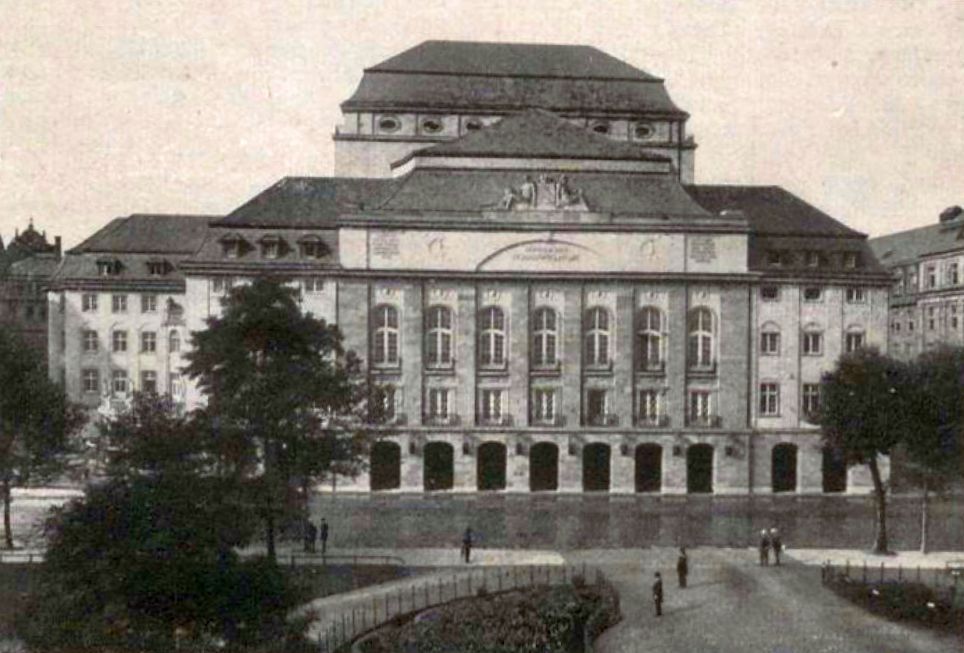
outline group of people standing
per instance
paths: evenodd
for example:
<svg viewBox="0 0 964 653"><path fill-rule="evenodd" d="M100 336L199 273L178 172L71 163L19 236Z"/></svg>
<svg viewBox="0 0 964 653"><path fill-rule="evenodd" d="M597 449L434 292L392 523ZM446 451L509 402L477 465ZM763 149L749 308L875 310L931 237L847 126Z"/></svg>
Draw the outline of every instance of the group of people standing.
<svg viewBox="0 0 964 653"><path fill-rule="evenodd" d="M679 588L683 589L687 587L687 581L689 569L688 556L685 547L680 547L676 567ZM662 616L662 607L664 600L664 591L662 577L660 572L655 572L654 576L655 580L652 587L652 591L656 617Z"/></svg>
<svg viewBox="0 0 964 653"><path fill-rule="evenodd" d="M304 552L309 553L315 553L317 550L317 543L320 538L322 555L326 555L328 536L329 538L329 527L325 518L322 518L319 525L315 526L310 519L305 519L304 532Z"/></svg>
<svg viewBox="0 0 964 653"><path fill-rule="evenodd" d="M772 550L775 565L780 566L780 557L783 550L783 543L779 532L777 528L762 529L760 533L759 549L760 563L761 566L769 566L770 562L770 554Z"/></svg>

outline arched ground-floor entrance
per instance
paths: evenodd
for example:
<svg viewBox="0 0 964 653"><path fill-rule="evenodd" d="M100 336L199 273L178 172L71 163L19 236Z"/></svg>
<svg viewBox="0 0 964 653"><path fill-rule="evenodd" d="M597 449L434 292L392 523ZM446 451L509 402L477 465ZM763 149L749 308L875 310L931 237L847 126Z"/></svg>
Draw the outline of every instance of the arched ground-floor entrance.
<svg viewBox="0 0 964 653"><path fill-rule="evenodd" d="M529 491L554 491L558 489L559 448L555 444L548 442L539 442L532 446L529 453Z"/></svg>
<svg viewBox="0 0 964 653"><path fill-rule="evenodd" d="M446 442L428 442L424 448L423 486L425 491L448 490L453 489L454 481L454 451L452 445Z"/></svg>
<svg viewBox="0 0 964 653"><path fill-rule="evenodd" d="M491 490L504 490L506 486L506 466L507 454L505 445L498 442L485 442L478 447L477 454L477 488L482 491Z"/></svg>
<svg viewBox="0 0 964 653"><path fill-rule="evenodd" d="M701 443L688 446L686 453L687 475L687 493L694 494L713 493L713 475L714 453L713 446Z"/></svg>
<svg viewBox="0 0 964 653"><path fill-rule="evenodd" d="M396 443L391 441L384 440L375 442L372 446L370 460L370 487L372 491L399 489L401 484L401 447Z"/></svg>

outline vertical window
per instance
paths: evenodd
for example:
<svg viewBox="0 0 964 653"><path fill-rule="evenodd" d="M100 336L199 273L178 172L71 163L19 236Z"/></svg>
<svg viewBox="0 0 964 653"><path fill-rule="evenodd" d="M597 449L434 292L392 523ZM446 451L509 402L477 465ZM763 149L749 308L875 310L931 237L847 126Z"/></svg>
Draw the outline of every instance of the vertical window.
<svg viewBox="0 0 964 653"><path fill-rule="evenodd" d="M959 326L959 320L958 315L957 306L953 304L949 306L950 322L950 329L957 330Z"/></svg>
<svg viewBox="0 0 964 653"><path fill-rule="evenodd" d="M541 308L535 311L533 319L533 339L532 360L534 367L554 367L557 363L558 322L556 312L549 308Z"/></svg>
<svg viewBox="0 0 964 653"><path fill-rule="evenodd" d="M379 387L377 398L380 404L378 407L381 412L380 418L384 421L392 421L396 419L397 415L397 392L394 386L388 385Z"/></svg>
<svg viewBox="0 0 964 653"><path fill-rule="evenodd" d="M637 346L638 368L643 371L661 369L663 364L662 355L662 316L659 310L654 307L644 307L640 312L638 318Z"/></svg>
<svg viewBox="0 0 964 653"><path fill-rule="evenodd" d="M759 397L759 413L763 416L774 416L779 414L779 400L780 396L779 385L776 383L761 383Z"/></svg>
<svg viewBox="0 0 964 653"><path fill-rule="evenodd" d="M141 313L153 313L157 311L157 296L153 294L143 294L141 297Z"/></svg>
<svg viewBox="0 0 964 653"><path fill-rule="evenodd" d="M899 296L903 294L904 291L905 281L903 273L897 270L894 285L893 292L895 296Z"/></svg>
<svg viewBox="0 0 964 653"><path fill-rule="evenodd" d="M711 405L711 395L710 391L702 390L691 390L689 393L689 418L691 423L698 424L708 424L712 418Z"/></svg>
<svg viewBox="0 0 964 653"><path fill-rule="evenodd" d="M822 297L822 288L819 286L809 286L805 287L803 291L804 301L813 302L820 301Z"/></svg>
<svg viewBox="0 0 964 653"><path fill-rule="evenodd" d="M802 348L805 355L817 356L822 355L822 333L817 331L806 331L803 335L803 339Z"/></svg>
<svg viewBox="0 0 964 653"><path fill-rule="evenodd" d="M85 353L93 353L98 351L99 347L99 341L97 331L93 330L86 330L82 332L82 348Z"/></svg>
<svg viewBox="0 0 964 653"><path fill-rule="evenodd" d="M590 367L603 367L609 365L610 321L608 312L604 308L596 307L588 310L585 316L585 364Z"/></svg>
<svg viewBox="0 0 964 653"><path fill-rule="evenodd" d="M481 418L483 422L492 423L498 423L502 421L503 415L503 400L504 394L501 389L484 389L481 393L480 398L481 404L480 408Z"/></svg>
<svg viewBox="0 0 964 653"><path fill-rule="evenodd" d="M927 289L932 289L936 287L937 281L936 266L932 264L925 267L925 281Z"/></svg>
<svg viewBox="0 0 964 653"><path fill-rule="evenodd" d="M637 409L637 421L642 424L658 424L660 417L660 394L658 390L649 389L639 390Z"/></svg>
<svg viewBox="0 0 964 653"><path fill-rule="evenodd" d="M927 308L927 327L930 332L936 330L936 309L933 305Z"/></svg>
<svg viewBox="0 0 964 653"><path fill-rule="evenodd" d="M433 388L428 390L428 417L433 420L443 420L449 418L449 390L441 388Z"/></svg>
<svg viewBox="0 0 964 653"><path fill-rule="evenodd" d="M141 353L152 353L156 352L156 333L152 331L145 331L141 333Z"/></svg>
<svg viewBox="0 0 964 653"><path fill-rule="evenodd" d="M804 383L802 387L802 405L804 417L810 421L818 414L820 405L820 385L813 383Z"/></svg>
<svg viewBox="0 0 964 653"><path fill-rule="evenodd" d="M382 305L374 308L373 331L373 361L374 365L391 366L399 365L399 326L398 311L394 306Z"/></svg>
<svg viewBox="0 0 964 653"><path fill-rule="evenodd" d="M82 295L82 312L96 312L98 308L98 297L96 294L88 293Z"/></svg>
<svg viewBox="0 0 964 653"><path fill-rule="evenodd" d="M126 370L113 370L111 379L112 379L111 387L113 392L122 394L128 392L128 375Z"/></svg>
<svg viewBox="0 0 964 653"><path fill-rule="evenodd" d="M703 306L690 311L688 317L688 344L687 357L690 368L711 368L713 364L713 354L714 340L713 331L714 327L712 312Z"/></svg>
<svg viewBox="0 0 964 653"><path fill-rule="evenodd" d="M852 286L846 288L846 299L847 303L862 303L866 301L865 288Z"/></svg>
<svg viewBox="0 0 964 653"><path fill-rule="evenodd" d="M309 294L320 293L324 291L324 282L323 278L309 277L302 280L303 292Z"/></svg>
<svg viewBox="0 0 964 653"><path fill-rule="evenodd" d="M169 346L168 348L170 353L176 353L180 351L180 344L181 346L179 332L175 330L170 332L169 337Z"/></svg>
<svg viewBox="0 0 964 653"><path fill-rule="evenodd" d="M141 372L141 381L140 388L142 392L157 393L157 373L154 371L146 370Z"/></svg>
<svg viewBox="0 0 964 653"><path fill-rule="evenodd" d="M556 398L554 389L537 389L533 391L532 413L533 421L541 423L550 423L555 421L556 411Z"/></svg>
<svg viewBox="0 0 964 653"><path fill-rule="evenodd" d="M946 271L946 275L947 285L954 286L959 285L959 275L958 266L957 262L950 262L947 266Z"/></svg>
<svg viewBox="0 0 964 653"><path fill-rule="evenodd" d="M773 285L765 285L760 288L761 298L765 301L775 301L779 300L780 293L779 290L779 286Z"/></svg>
<svg viewBox="0 0 964 653"><path fill-rule="evenodd" d="M425 353L427 366L433 367L448 366L452 364L452 312L448 307L436 306L428 309L426 314Z"/></svg>
<svg viewBox="0 0 964 653"><path fill-rule="evenodd" d="M82 372L82 388L84 393L89 394L100 393L100 388L99 371L96 369L84 369Z"/></svg>
<svg viewBox="0 0 964 653"><path fill-rule="evenodd" d="M122 330L117 330L112 333L112 351L117 352L127 352L127 332Z"/></svg>
<svg viewBox="0 0 964 653"><path fill-rule="evenodd" d="M112 297L112 313L127 313L127 294L113 294Z"/></svg>
<svg viewBox="0 0 964 653"><path fill-rule="evenodd" d="M183 380L181 374L177 372L171 372L169 375L169 383L168 381L169 393L174 400L183 400L185 393L185 389Z"/></svg>
<svg viewBox="0 0 964 653"><path fill-rule="evenodd" d="M844 267L847 269L854 269L858 267L859 259L859 255L855 252L846 252L844 255Z"/></svg>
<svg viewBox="0 0 964 653"><path fill-rule="evenodd" d="M779 355L780 351L780 333L774 330L768 330L761 333L761 347L760 345L761 354L766 355Z"/></svg>
<svg viewBox="0 0 964 653"><path fill-rule="evenodd" d="M863 347L865 342L865 333L857 331L853 332L847 333L845 339L845 351L849 353L853 352Z"/></svg>
<svg viewBox="0 0 964 653"><path fill-rule="evenodd" d="M587 393L587 419L589 424L594 425L604 425L607 423L608 409L608 392L603 389L590 389Z"/></svg>
<svg viewBox="0 0 964 653"><path fill-rule="evenodd" d="M506 334L504 311L500 308L492 306L481 309L479 325L479 362L481 367L501 367L505 365Z"/></svg>

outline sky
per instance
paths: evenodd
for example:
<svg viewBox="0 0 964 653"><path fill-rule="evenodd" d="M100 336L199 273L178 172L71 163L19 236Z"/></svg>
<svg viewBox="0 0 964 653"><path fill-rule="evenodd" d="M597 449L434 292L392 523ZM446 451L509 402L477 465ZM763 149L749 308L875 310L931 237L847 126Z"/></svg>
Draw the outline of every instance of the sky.
<svg viewBox="0 0 964 653"><path fill-rule="evenodd" d="M671 97L691 115L688 128L697 141L696 182L781 185L851 226L872 236L934 223L940 211L964 198L964 1L838 0L681 1L439 0L277 0L214 2L206 0L0 0L0 234L6 242L30 220L71 247L113 218L139 212L225 214L285 175L331 175L333 162L332 132L340 121L339 103L351 95L364 69L426 39L590 44L666 80Z"/></svg>

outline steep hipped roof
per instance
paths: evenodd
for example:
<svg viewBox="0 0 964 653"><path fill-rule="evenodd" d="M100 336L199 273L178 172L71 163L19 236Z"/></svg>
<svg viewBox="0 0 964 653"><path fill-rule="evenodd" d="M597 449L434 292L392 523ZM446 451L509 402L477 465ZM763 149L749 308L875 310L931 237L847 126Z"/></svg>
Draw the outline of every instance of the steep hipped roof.
<svg viewBox="0 0 964 653"><path fill-rule="evenodd" d="M411 108L430 109L461 109L477 111L513 111L528 107L540 107L553 110L575 111L654 113L685 116L669 97L662 80L589 46L427 41L366 70L357 91L342 105L342 109L375 110Z"/></svg>
<svg viewBox="0 0 964 653"><path fill-rule="evenodd" d="M208 223L218 217L207 215L178 215L136 214L129 217L115 219L73 249L70 253L112 252L117 253L149 253L190 254L197 250L206 232Z"/></svg>
<svg viewBox="0 0 964 653"><path fill-rule="evenodd" d="M871 247L878 258L883 264L889 266L903 262L909 262L927 256L955 250L964 250L964 220L956 220L952 222L940 223L874 238L869 241Z"/></svg>
<svg viewBox="0 0 964 653"><path fill-rule="evenodd" d="M600 159L650 161L667 162L667 157L651 153L638 144L613 140L576 125L550 112L539 109L531 109L504 118L495 124L457 139L419 150L394 163L393 167L403 164L413 157L441 157L462 156L466 157Z"/></svg>

